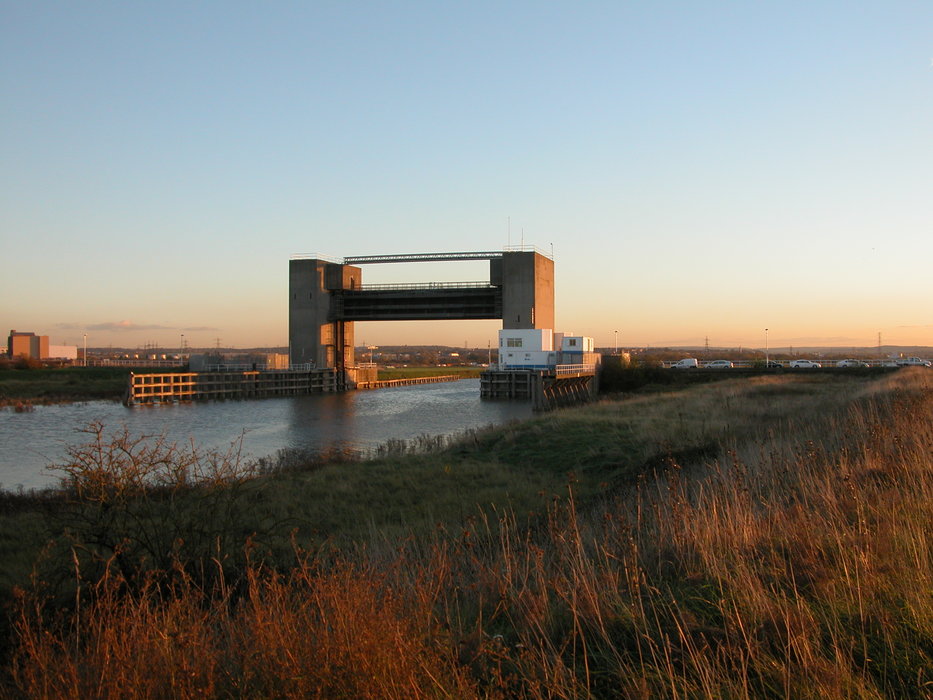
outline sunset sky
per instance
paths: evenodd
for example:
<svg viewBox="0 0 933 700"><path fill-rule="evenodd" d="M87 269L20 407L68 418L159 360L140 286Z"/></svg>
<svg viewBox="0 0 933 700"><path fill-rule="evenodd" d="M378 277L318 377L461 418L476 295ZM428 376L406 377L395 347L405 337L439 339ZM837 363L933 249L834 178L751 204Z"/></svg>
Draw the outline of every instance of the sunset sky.
<svg viewBox="0 0 933 700"><path fill-rule="evenodd" d="M343 256L536 247L555 258L558 330L594 336L598 345L659 345L764 346L804 345L871 346L878 343L933 345L933 4L929 2L410 2L0 2L0 237L0 324L51 336L52 344L120 345L199 346L267 346L287 344L288 260L295 254ZM359 324L356 341L372 344L441 344L485 347L501 324L499 322ZM366 266L364 282L486 280L486 264Z"/></svg>

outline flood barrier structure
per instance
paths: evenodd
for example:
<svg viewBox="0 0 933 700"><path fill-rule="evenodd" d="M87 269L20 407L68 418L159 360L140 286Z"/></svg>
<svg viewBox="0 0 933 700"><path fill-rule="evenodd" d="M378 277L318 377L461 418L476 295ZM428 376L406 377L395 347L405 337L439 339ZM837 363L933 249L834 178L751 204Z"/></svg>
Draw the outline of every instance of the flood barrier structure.
<svg viewBox="0 0 933 700"><path fill-rule="evenodd" d="M435 320L501 319L504 329L554 328L554 264L552 258L534 249L510 249L502 251L403 254L348 257L338 261L316 256L296 256L289 261L289 348L291 364L312 363L317 367L341 369L358 365L354 356L355 322ZM420 282L364 285L362 266L374 264L461 262L488 262L488 279L460 282Z"/></svg>

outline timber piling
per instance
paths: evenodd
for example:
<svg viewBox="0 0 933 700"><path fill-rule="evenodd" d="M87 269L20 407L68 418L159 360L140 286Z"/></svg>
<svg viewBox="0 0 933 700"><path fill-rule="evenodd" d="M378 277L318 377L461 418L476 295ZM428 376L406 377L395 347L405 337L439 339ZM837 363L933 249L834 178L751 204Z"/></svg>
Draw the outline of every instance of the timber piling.
<svg viewBox="0 0 933 700"><path fill-rule="evenodd" d="M448 375L387 380L375 380L375 369L356 369L344 372L326 369L225 371L130 374L124 400L126 406L136 405L230 399L244 399L337 392L359 389L370 389L440 382L457 381L460 376Z"/></svg>

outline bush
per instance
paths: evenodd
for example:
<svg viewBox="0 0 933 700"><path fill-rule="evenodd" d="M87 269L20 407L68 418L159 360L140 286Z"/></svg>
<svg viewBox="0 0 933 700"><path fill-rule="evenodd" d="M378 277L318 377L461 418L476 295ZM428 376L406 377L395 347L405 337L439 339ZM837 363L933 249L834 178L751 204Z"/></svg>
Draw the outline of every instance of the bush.
<svg viewBox="0 0 933 700"><path fill-rule="evenodd" d="M103 567L115 567L122 577L132 580L149 570L171 571L181 565L191 573L215 569L204 565L210 557L227 566L236 559L250 533L241 530L245 499L257 473L254 465L245 463L241 456L242 439L236 440L226 452L198 450L193 444L181 446L168 442L164 435L131 437L126 428L108 435L101 422L94 422L81 431L92 438L88 443L67 448L67 461L50 469L61 474L61 497L50 514L54 523L65 534L76 564L92 581L97 579Z"/></svg>
<svg viewBox="0 0 933 700"><path fill-rule="evenodd" d="M16 369L40 369L44 367L44 365L42 361L36 358L29 357L25 355L18 355L13 362L13 367Z"/></svg>

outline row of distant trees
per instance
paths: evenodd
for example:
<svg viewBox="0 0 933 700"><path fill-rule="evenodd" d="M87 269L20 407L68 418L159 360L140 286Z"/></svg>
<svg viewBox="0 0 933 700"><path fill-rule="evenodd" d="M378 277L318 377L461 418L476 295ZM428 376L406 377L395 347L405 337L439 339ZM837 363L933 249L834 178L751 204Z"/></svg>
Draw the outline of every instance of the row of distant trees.
<svg viewBox="0 0 933 700"><path fill-rule="evenodd" d="M461 365L472 366L497 361L497 348L485 349L481 348L471 349L434 346L417 347L407 346L403 348L379 348L372 351L373 361L381 365L400 365L431 366L442 364L453 366ZM752 361L764 359L764 352L759 349L733 348L729 349L715 348L707 350L668 348L606 349L602 347L599 351L606 355L627 354L636 364L649 364L679 360L685 357L695 357L703 359L723 359ZM769 351L769 359L784 360L803 358L809 359L832 360L849 358L876 359L877 353L841 348L833 351L817 352ZM370 359L369 349L357 350L358 359Z"/></svg>
<svg viewBox="0 0 933 700"><path fill-rule="evenodd" d="M399 365L432 366L443 364L451 366L463 365L468 366L483 364L487 362L490 356L494 362L497 357L496 349L476 349L454 348L438 346L430 346L416 347L408 346L404 348L379 348L372 351L372 360L381 365ZM357 360L369 360L370 353L368 349L361 350L357 348Z"/></svg>
<svg viewBox="0 0 933 700"><path fill-rule="evenodd" d="M619 351L628 353L633 360L641 362L662 361L672 361L690 357L705 359L723 359L752 361L765 358L764 350L758 349L728 348L730 349L717 348L705 349L650 348ZM878 359L879 352L867 352L863 349L840 348L829 351L817 352L807 351L779 350L775 349L768 352L769 359L779 360L806 359L839 360L848 358L863 359ZM607 354L613 353L603 350Z"/></svg>
<svg viewBox="0 0 933 700"><path fill-rule="evenodd" d="M38 369L48 367L70 366L72 361L41 359L30 357L26 355L20 355L12 358L7 355L0 355L0 369Z"/></svg>

